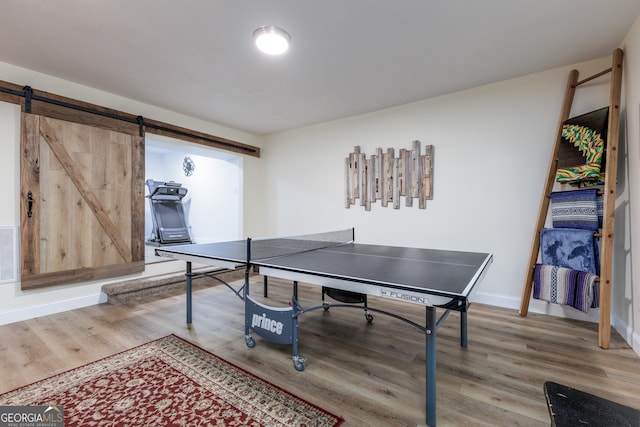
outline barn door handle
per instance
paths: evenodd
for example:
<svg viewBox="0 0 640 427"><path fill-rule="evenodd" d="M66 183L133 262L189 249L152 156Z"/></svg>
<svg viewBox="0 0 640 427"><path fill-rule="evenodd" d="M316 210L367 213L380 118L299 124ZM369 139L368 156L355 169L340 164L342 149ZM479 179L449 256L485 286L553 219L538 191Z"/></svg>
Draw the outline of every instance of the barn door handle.
<svg viewBox="0 0 640 427"><path fill-rule="evenodd" d="M28 207L27 217L31 218L33 213L32 214L32 209L34 200L33 198L33 194L30 190L27 195Z"/></svg>

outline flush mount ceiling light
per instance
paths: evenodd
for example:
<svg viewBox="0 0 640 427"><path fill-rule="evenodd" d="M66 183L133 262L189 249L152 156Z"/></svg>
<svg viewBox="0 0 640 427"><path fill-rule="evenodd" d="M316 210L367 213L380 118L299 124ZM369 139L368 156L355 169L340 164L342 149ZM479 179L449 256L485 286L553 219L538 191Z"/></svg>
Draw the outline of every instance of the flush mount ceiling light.
<svg viewBox="0 0 640 427"><path fill-rule="evenodd" d="M263 52L272 55L278 55L287 52L291 38L289 34L281 28L273 26L261 26L254 31L253 36L257 47Z"/></svg>

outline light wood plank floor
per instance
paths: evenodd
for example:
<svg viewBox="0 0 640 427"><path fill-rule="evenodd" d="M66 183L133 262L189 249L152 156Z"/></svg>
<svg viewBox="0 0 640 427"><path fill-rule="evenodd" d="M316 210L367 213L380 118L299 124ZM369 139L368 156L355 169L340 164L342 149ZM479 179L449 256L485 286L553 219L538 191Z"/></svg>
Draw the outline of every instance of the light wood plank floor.
<svg viewBox="0 0 640 427"><path fill-rule="evenodd" d="M300 354L307 358L306 371L298 372L293 368L290 347L266 342L259 338L255 348L249 350L244 343L243 303L223 285L199 288L194 294L194 322L190 329L185 324L185 295L170 295L123 305L104 304L0 326L0 393L7 391L172 333L184 338L345 419L345 426L416 426L425 422L425 341L423 333L396 319L374 313L374 322L368 325L361 310L335 308L328 311L318 310L303 315L300 320ZM603 350L598 347L597 325L535 314L522 318L513 310L475 304L469 311L469 342L466 350L459 346L459 314L452 313L437 332L437 426L548 426L550 422L543 392L543 383L549 379L640 409L640 359L616 332L612 333L611 349ZM423 325L424 307L372 299L371 306L400 313ZM269 301L287 304L292 286L273 280L270 289ZM306 307L320 303L319 288L301 285L301 300ZM262 293L262 280L257 277L252 280L252 295Z"/></svg>

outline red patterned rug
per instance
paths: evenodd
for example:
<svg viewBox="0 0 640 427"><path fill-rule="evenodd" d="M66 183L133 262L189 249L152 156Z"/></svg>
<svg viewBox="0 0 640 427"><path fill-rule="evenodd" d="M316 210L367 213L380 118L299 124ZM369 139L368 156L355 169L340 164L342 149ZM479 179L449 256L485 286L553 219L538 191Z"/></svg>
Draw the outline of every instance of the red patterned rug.
<svg viewBox="0 0 640 427"><path fill-rule="evenodd" d="M275 386L174 335L160 339L1 395L0 406L20 406L63 405L65 426L288 426L339 426L344 420Z"/></svg>

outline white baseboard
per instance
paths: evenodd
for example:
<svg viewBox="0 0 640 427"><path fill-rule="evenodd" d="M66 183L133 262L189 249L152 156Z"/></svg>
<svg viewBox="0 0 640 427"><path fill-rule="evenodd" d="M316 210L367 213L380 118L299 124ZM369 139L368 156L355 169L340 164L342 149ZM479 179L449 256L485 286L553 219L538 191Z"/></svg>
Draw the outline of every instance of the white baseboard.
<svg viewBox="0 0 640 427"><path fill-rule="evenodd" d="M540 300L532 299L529 305L529 312L544 314L560 317L586 321L595 323L599 323L599 309L591 309L587 314L572 307L555 304ZM473 301L478 303L519 310L520 306L520 299L516 298L490 294L478 293L474 297Z"/></svg>
<svg viewBox="0 0 640 427"><path fill-rule="evenodd" d="M83 297L65 300L17 309L9 311L0 312L0 325L21 321L58 313L75 309L103 303L107 301L106 295L101 292Z"/></svg>
<svg viewBox="0 0 640 427"><path fill-rule="evenodd" d="M615 328L638 355L640 355L640 335L632 329L629 325L623 322L619 317L615 316L612 320L612 324Z"/></svg>

